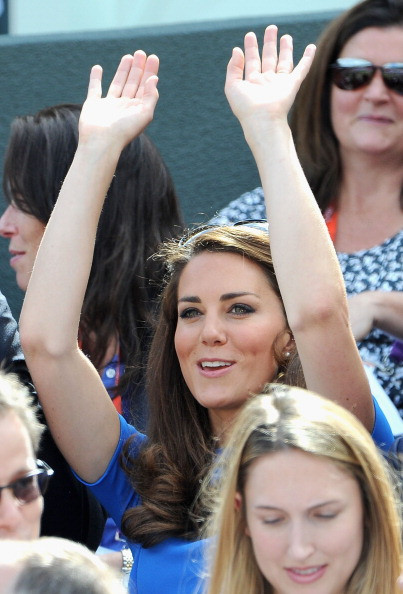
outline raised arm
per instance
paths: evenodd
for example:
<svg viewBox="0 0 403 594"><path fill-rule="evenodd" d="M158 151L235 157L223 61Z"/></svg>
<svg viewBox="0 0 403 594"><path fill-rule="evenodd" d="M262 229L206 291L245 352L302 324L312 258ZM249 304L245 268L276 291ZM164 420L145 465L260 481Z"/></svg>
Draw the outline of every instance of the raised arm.
<svg viewBox="0 0 403 594"><path fill-rule="evenodd" d="M225 91L231 108L239 120L258 167L266 200L273 259L290 326L295 338L308 388L338 402L355 413L368 429L372 430L374 415L373 406L368 384L350 327L347 301L341 271L322 216L299 163L287 119L287 115L302 81L308 72L315 53L315 46L309 45L297 66L293 67L292 39L288 35L281 37L279 54L277 54L277 28L272 25L266 29L261 58L254 33L248 33L245 38L245 51L235 48L228 66Z"/></svg>
<svg viewBox="0 0 403 594"><path fill-rule="evenodd" d="M23 306L20 322L20 335L25 356L54 437L66 458L82 478L89 482L95 481L104 471L116 447L120 433L118 416L95 368L78 348L77 337L81 309L91 266L97 226L104 199L115 170L121 152L125 145L142 132L151 120L158 97L157 86L158 58L152 55L148 57L140 50L132 56L123 56L106 96L102 98L102 68L94 65L91 72L87 99L82 110L79 126L79 142L75 157L65 180L40 246Z"/></svg>

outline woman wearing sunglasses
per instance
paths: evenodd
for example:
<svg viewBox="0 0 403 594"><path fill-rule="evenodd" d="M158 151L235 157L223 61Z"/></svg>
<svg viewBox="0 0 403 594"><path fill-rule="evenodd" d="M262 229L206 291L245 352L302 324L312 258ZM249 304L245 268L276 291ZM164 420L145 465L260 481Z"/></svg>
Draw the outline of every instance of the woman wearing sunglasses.
<svg viewBox="0 0 403 594"><path fill-rule="evenodd" d="M44 427L38 420L32 398L29 393L27 388L20 383L15 375L0 372L0 539L8 539L29 540L39 537L41 517L43 509L43 495L46 489L49 477L53 474L53 470L45 463L36 459L36 454Z"/></svg>
<svg viewBox="0 0 403 594"><path fill-rule="evenodd" d="M89 485L128 538L133 555L130 589L138 594L193 594L203 573L203 541L199 539L203 513L197 496L201 482L244 402L271 380L302 381L290 368L299 354L306 385L352 410L385 448L393 439L379 412L375 413L369 387L350 328L343 281L326 226L297 159L286 116L313 59L314 47L309 45L297 66L293 67L292 38L284 35L277 55L277 27L267 27L261 59L255 34L246 34L243 51L235 47L227 69L226 95L256 159L266 194L271 223L270 240L265 230L240 226L197 233L166 248L170 272L162 298L161 312L148 363L148 392L150 410L147 439L117 414L92 363L77 348L77 333L82 302L91 265L96 228L107 189L122 148L151 121L158 96L157 85L158 57L139 51L122 59L106 97L102 99L100 66L92 68L88 96L81 113L79 146L42 240L26 295L20 322L21 342L54 438L80 478Z"/></svg>
<svg viewBox="0 0 403 594"><path fill-rule="evenodd" d="M300 161L318 203L325 217L337 251L347 290L352 327L363 361L367 363L368 373L378 382L403 416L403 273L402 259L403 239L403 3L399 0L366 0L343 14L329 25L320 38L312 67L298 94L292 111L290 123ZM246 218L265 218L266 214L262 187L238 198L212 220L224 224Z"/></svg>

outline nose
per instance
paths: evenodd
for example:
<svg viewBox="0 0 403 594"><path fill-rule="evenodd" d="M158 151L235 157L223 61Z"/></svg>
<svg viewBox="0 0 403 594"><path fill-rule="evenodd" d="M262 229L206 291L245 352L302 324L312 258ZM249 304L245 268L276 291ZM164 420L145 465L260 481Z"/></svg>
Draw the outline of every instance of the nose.
<svg viewBox="0 0 403 594"><path fill-rule="evenodd" d="M200 335L200 339L202 343L210 346L218 346L227 342L227 335L224 321L217 315L209 314L205 314L201 331Z"/></svg>
<svg viewBox="0 0 403 594"><path fill-rule="evenodd" d="M309 557L315 552L314 540L309 527L300 523L296 523L290 528L289 541L289 546L288 555L290 559L295 562L303 562L309 559Z"/></svg>
<svg viewBox="0 0 403 594"><path fill-rule="evenodd" d="M365 87L364 92L364 98L375 103L388 101L390 98L390 90L386 86L383 80L381 72L378 70L376 70L375 74L369 84Z"/></svg>
<svg viewBox="0 0 403 594"><path fill-rule="evenodd" d="M14 220L13 212L13 208L10 204L3 213L0 219L0 234L2 237L9 238L17 233L17 227Z"/></svg>
<svg viewBox="0 0 403 594"><path fill-rule="evenodd" d="M7 489L1 490L0 507L0 538L5 538L15 535L21 520L20 504L14 496L11 490Z"/></svg>

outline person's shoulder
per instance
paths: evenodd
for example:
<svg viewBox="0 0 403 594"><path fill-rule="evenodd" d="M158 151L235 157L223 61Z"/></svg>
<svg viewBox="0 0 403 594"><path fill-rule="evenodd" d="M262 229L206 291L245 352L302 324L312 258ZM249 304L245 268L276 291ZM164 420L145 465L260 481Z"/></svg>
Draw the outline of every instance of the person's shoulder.
<svg viewBox="0 0 403 594"><path fill-rule="evenodd" d="M240 221L250 219L266 219L266 213L263 190L260 186L250 191L244 193L236 199L232 201L225 207L218 212L209 222L211 224L223 225L230 224Z"/></svg>

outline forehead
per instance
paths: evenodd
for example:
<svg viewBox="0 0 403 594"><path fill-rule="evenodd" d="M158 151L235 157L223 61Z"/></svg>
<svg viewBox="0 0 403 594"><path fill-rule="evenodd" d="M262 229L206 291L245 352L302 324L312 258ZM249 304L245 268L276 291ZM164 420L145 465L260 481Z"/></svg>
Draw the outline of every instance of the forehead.
<svg viewBox="0 0 403 594"><path fill-rule="evenodd" d="M252 463L247 474L245 489L246 497L250 496L254 500L259 499L276 507L307 508L321 501L337 499L348 499L357 497L361 499L360 488L356 479L331 460L295 449L290 449L264 455ZM295 498L296 491L300 495Z"/></svg>
<svg viewBox="0 0 403 594"><path fill-rule="evenodd" d="M205 251L193 257L186 265L181 274L178 285L178 298L182 293L191 294L197 294L201 291L208 288L212 291L214 289L224 292L230 291L261 290L266 290L271 288L267 277L260 265L245 257L239 254L227 252L209 252Z"/></svg>
<svg viewBox="0 0 403 594"><path fill-rule="evenodd" d="M9 411L0 416L0 484L4 484L13 479L15 475L32 467L35 467L35 457L31 440L27 429L21 420L14 411Z"/></svg>
<svg viewBox="0 0 403 594"><path fill-rule="evenodd" d="M340 53L340 57L352 57L366 59L380 65L387 62L403 62L403 26L383 27L368 27L360 31L351 37L346 43Z"/></svg>

